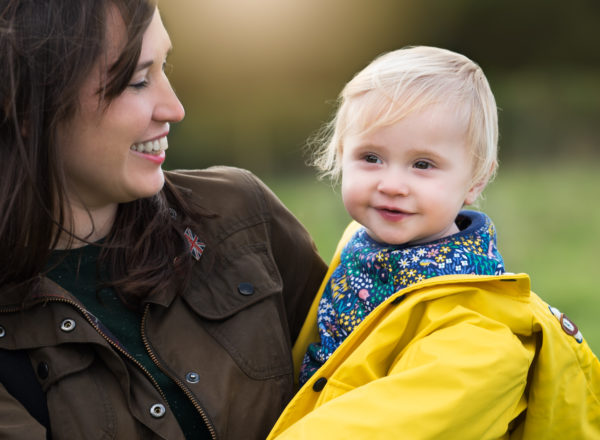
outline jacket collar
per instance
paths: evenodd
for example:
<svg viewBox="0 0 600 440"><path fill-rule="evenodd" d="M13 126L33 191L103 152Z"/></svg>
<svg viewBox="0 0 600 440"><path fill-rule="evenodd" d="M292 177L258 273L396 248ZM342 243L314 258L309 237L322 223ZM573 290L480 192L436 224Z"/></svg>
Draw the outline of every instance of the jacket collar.
<svg viewBox="0 0 600 440"><path fill-rule="evenodd" d="M52 300L78 302L78 300L71 294L53 281L45 277L40 277L38 286L32 291L28 292L23 288L11 288L9 286L0 290L0 312L5 311L11 311L24 310L37 303L52 299Z"/></svg>

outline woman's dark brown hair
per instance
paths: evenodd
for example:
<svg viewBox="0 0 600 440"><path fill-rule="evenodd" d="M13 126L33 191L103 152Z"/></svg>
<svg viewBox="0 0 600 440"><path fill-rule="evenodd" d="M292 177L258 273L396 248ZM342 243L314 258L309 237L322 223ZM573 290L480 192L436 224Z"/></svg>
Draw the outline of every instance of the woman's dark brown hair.
<svg viewBox="0 0 600 440"><path fill-rule="evenodd" d="M57 128L77 112L79 92L85 79L106 50L108 9L112 5L118 9L124 21L127 32L127 41L117 61L106 68L108 80L99 92L99 102L107 104L128 86L139 59L144 33L152 18L156 5L150 0L0 0L0 170L0 287L21 286L31 292L44 272L50 252L55 247L66 216L62 165L57 153ZM104 242L103 260L111 270L111 278L120 295L130 303L138 303L141 298L174 282L173 260L183 252L181 237L169 215L169 205L186 214L186 207L176 190L168 183L157 196L120 205L113 228Z"/></svg>

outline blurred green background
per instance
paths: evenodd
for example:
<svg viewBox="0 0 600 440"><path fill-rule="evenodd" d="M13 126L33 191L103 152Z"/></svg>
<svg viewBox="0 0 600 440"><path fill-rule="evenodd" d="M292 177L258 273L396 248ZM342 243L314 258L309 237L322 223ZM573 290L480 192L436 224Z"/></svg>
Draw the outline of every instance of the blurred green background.
<svg viewBox="0 0 600 440"><path fill-rule="evenodd" d="M600 233L600 61L600 1L584 0L567 3L554 0L499 1L485 0L245 0L162 0L159 6L175 47L169 60L173 66L170 78L187 111L186 119L172 128L166 168L199 168L221 163L250 169L269 184L311 232L323 257L328 260L347 221L337 190L327 182L318 182L314 171L306 166L305 142L332 114L337 94L348 80L380 53L409 45L434 45L463 53L481 65L496 95L500 120L500 169L497 179L487 188L481 208L493 217L498 230L499 244L509 271L530 273L533 290L576 322L596 354L600 354L600 288L594 272L599 269Z"/></svg>

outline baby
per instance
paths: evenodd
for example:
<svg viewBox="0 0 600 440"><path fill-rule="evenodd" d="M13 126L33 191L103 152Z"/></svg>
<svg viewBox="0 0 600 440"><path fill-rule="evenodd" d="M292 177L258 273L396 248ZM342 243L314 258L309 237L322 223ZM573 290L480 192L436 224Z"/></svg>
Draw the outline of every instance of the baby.
<svg viewBox="0 0 600 440"><path fill-rule="evenodd" d="M379 57L351 80L343 90L337 113L330 125L316 162L327 175L342 178L343 203L354 220L342 237L324 281L292 350L302 385L280 417L267 440L341 439L510 439L600 438L600 363L573 322L530 290L528 275L504 273L504 263L496 247L495 229L485 214L462 209L475 202L497 168L497 113L494 97L480 68L468 58L450 51L428 47L415 47L398 50Z"/></svg>
<svg viewBox="0 0 600 440"><path fill-rule="evenodd" d="M446 50L429 47L413 47L395 51L379 57L350 81L342 92L340 105L336 116L330 125L330 134L315 162L328 175L342 178L341 190L344 205L353 219L362 225L342 250L340 262L327 283L318 310L318 325L321 341L309 347L301 369L300 384L304 383L372 310L400 289L431 277L454 274L498 275L504 272L503 260L497 249L494 226L486 215L473 211L461 211L464 206L473 204L493 175L497 166L497 114L495 100L482 70L465 56Z"/></svg>

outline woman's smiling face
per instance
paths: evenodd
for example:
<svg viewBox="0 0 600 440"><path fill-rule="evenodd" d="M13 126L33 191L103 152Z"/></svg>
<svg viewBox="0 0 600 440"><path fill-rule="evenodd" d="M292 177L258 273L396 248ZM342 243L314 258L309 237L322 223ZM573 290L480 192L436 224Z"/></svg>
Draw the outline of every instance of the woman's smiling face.
<svg viewBox="0 0 600 440"><path fill-rule="evenodd" d="M106 62L98 61L80 91L79 107L74 117L59 129L59 156L64 166L66 197L71 207L95 210L153 195L160 191L164 183L161 165L164 160L170 123L180 121L184 116L184 109L172 89L164 71L164 67L171 43L157 9L144 35L139 61L129 85L122 93L111 100L107 105L99 100L98 91L107 75L103 70L118 58L126 34L123 22L116 8L111 6L108 11L107 47Z"/></svg>

